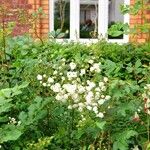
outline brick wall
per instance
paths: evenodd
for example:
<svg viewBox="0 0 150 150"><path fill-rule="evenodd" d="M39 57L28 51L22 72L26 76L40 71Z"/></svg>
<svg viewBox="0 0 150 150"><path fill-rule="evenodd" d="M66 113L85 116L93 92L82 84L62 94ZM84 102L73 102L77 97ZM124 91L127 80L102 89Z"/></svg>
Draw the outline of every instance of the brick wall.
<svg viewBox="0 0 150 150"><path fill-rule="evenodd" d="M14 30L13 31L13 35L21 35L27 32L28 32L29 28L29 25L22 23L19 21L18 11L18 7L21 10L25 10L27 14L28 13L27 11L33 7L28 3L28 1L26 0L0 0L0 5L3 9L4 10L0 12L0 23L1 23L6 26L7 22L15 22Z"/></svg>
<svg viewBox="0 0 150 150"><path fill-rule="evenodd" d="M149 22L150 24L150 11L140 11L138 15L135 16L131 15L130 16L130 27L133 28L135 27L133 26L139 25L141 24L142 26L145 22L144 20L146 19L148 23ZM136 35L130 35L130 41L131 41L135 42L133 41L140 42L145 42L148 37L149 36L143 33L142 34L140 30L138 30ZM133 5L135 2L135 0L130 0L130 4ZM145 19L144 18L145 16Z"/></svg>
<svg viewBox="0 0 150 150"><path fill-rule="evenodd" d="M32 4L32 11L37 11L40 6L43 10L44 16L45 17L41 17L37 26L37 28L39 36L43 37L47 37L49 30L49 0L28 0L28 2L31 6Z"/></svg>

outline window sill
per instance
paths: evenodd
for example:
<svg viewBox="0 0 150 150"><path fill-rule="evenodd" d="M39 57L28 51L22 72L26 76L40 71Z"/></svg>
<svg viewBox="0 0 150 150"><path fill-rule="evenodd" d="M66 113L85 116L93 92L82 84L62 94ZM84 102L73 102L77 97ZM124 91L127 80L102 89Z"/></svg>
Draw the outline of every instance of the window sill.
<svg viewBox="0 0 150 150"><path fill-rule="evenodd" d="M101 40L99 39L56 39L56 42L61 43L65 42L63 43L73 42L77 42L85 44L89 44L96 43ZM116 43L121 44L128 43L129 42L128 38L123 38L125 39L107 39L106 41L109 43Z"/></svg>

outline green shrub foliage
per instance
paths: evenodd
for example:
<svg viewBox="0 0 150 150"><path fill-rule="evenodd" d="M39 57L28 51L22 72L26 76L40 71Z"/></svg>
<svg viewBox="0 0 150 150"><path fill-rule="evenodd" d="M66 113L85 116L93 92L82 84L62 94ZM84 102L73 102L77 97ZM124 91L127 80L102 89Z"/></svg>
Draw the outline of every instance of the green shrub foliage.
<svg viewBox="0 0 150 150"><path fill-rule="evenodd" d="M8 38L6 47L5 48L7 56L5 60L0 62L0 147L4 150L42 150L46 149L51 150L137 150L139 149L148 150L150 146L149 142L150 132L149 128L150 114L150 43L133 45L129 43L120 45L108 43L104 41L89 45L78 43L58 43L53 40L42 43L36 42L31 38L27 36L22 37Z"/></svg>

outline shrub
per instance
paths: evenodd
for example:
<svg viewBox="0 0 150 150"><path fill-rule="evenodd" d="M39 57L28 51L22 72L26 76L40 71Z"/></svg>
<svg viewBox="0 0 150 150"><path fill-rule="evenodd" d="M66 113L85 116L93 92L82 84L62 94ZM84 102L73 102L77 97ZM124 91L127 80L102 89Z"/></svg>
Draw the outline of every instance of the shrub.
<svg viewBox="0 0 150 150"><path fill-rule="evenodd" d="M88 46L80 43L57 43L54 41L46 41L42 44L26 36L27 37L17 37L9 39L7 45L7 51L8 55L7 60L8 69L2 70L5 66L1 64L0 86L1 92L6 91L5 93L11 97L11 102L7 96L6 102L11 103L11 108L6 112L1 114L0 119L4 117L5 121L0 123L0 139L2 149L68 149L79 150L77 149L124 150L140 148L145 149L149 147L149 98L150 68L149 64L150 60L150 47L149 43L141 45L125 44L121 45L108 43L103 41ZM23 86L17 86L17 90L21 88L13 98L11 91L15 88L17 84L21 85L25 81L30 84ZM0 100L0 107L1 107L5 97L4 94ZM16 126L18 121L21 121L20 127ZM2 133L8 131L7 135ZM10 136L11 131L14 136ZM16 124L7 124L11 122Z"/></svg>

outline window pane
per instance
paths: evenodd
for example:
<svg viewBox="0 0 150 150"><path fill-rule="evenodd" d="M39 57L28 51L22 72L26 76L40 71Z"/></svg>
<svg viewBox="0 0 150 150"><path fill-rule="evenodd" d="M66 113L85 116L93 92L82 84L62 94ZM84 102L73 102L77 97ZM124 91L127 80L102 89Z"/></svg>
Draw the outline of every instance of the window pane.
<svg viewBox="0 0 150 150"><path fill-rule="evenodd" d="M80 38L97 38L98 34L98 0L80 0Z"/></svg>
<svg viewBox="0 0 150 150"><path fill-rule="evenodd" d="M54 0L54 30L61 29L61 32L65 33L65 36L63 37L68 38L69 38L70 22L70 0Z"/></svg>
<svg viewBox="0 0 150 150"><path fill-rule="evenodd" d="M124 22L124 16L121 14L120 7L121 4L124 4L124 0L109 0L109 18L108 23L110 28L111 26L112 25L117 22ZM110 36L107 38L112 39L122 39L123 37L123 35L116 37L112 37Z"/></svg>

